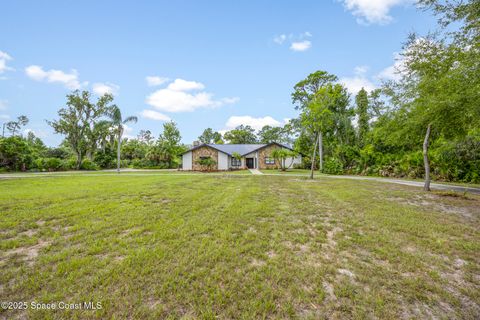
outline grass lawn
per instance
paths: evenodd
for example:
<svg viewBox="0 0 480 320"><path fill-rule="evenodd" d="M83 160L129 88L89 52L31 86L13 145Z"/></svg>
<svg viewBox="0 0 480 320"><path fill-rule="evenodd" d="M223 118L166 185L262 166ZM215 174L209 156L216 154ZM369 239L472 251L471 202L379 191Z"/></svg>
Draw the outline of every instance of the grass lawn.
<svg viewBox="0 0 480 320"><path fill-rule="evenodd" d="M402 319L418 318L479 319L480 312L480 197L471 195L466 198L450 193L424 193L415 188L372 181L344 180L321 178L311 181L295 176L213 175L142 175L123 174L119 175L94 175L54 176L0 180L0 296L2 301L55 302L79 303L84 301L101 302L101 310L0 310L0 318L64 319L107 318L151 319L170 318L238 319L267 318L337 319L360 318Z"/></svg>

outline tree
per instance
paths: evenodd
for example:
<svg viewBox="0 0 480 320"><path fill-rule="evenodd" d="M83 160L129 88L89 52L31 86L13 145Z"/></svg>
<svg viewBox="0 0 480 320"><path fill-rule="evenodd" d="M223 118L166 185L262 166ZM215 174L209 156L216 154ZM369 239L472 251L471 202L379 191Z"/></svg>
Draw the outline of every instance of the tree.
<svg viewBox="0 0 480 320"><path fill-rule="evenodd" d="M95 123L105 115L114 105L109 104L114 100L112 95L106 94L98 99L96 103L90 102L91 94L87 91L80 92L77 90L72 93L67 95L67 101L66 106L57 111L60 119L46 122L53 128L55 132L66 136L66 141L68 145L75 154L77 158L76 165L76 169L80 169L83 158L88 152L92 153L91 149L95 144L98 139L95 132Z"/></svg>
<svg viewBox="0 0 480 320"><path fill-rule="evenodd" d="M313 150L310 179L313 179L313 175L316 152L316 145L319 144L320 162L320 171L322 168L322 133L326 131L334 122L334 117L333 112L329 109L333 102L334 104L335 96L332 84L328 84L320 88L300 115L302 126L315 137L315 142Z"/></svg>
<svg viewBox="0 0 480 320"><path fill-rule="evenodd" d="M12 136L15 136L15 133L21 129L24 126L28 124L29 120L26 116L22 115L16 118L18 119L15 121L11 121L6 123L6 129L10 131Z"/></svg>
<svg viewBox="0 0 480 320"><path fill-rule="evenodd" d="M365 142L365 137L369 130L369 121L368 108L369 104L367 91L363 87L358 93L355 99L356 103L356 111L358 118L358 139L362 147Z"/></svg>
<svg viewBox="0 0 480 320"><path fill-rule="evenodd" d="M293 163L293 160L287 168L286 163L286 159L295 157L296 153L290 150L283 148L277 148L272 152L272 156L280 165L280 167L281 171L285 171L291 167Z"/></svg>
<svg viewBox="0 0 480 320"><path fill-rule="evenodd" d="M323 142L324 134L328 128L325 124L329 123L329 127L335 125L338 133L342 132L346 135L348 124L346 123L349 119L347 109L349 97L345 88L339 84L333 85L338 79L336 76L325 71L317 71L307 76L307 78L297 83L294 87L294 91L292 94L292 101L296 109L302 112L300 124L302 124L301 134L311 134L311 139L314 143L315 149L318 143L319 150L320 166L320 170L322 170L323 164ZM312 169L311 178L313 178L313 172L316 150L314 150L312 158ZM320 108L316 100L323 101L323 106ZM326 121L323 123L315 124L316 118L319 121ZM328 85L329 94L324 90ZM332 112L336 113L335 118ZM329 100L328 104L325 103ZM327 100L327 96L330 96Z"/></svg>
<svg viewBox="0 0 480 320"><path fill-rule="evenodd" d="M203 133L198 138L199 141L206 144L214 143L217 144L223 144L222 135L218 132L212 130L214 129L210 128L208 128L203 131Z"/></svg>
<svg viewBox="0 0 480 320"><path fill-rule="evenodd" d="M274 127L267 125L263 127L262 128L258 133L259 142L262 143L267 144L273 142L281 143L285 143L287 139L286 138L286 133L283 127Z"/></svg>
<svg viewBox="0 0 480 320"><path fill-rule="evenodd" d="M319 70L308 75L307 78L297 83L294 87L294 91L292 94L292 101L296 108L301 110L306 108L310 102L315 96L319 89L323 86L327 84L335 82L338 80L337 76L330 74L325 71Z"/></svg>
<svg viewBox="0 0 480 320"><path fill-rule="evenodd" d="M129 116L124 119L122 116L121 111L118 107L113 105L108 112L109 119L110 117L111 124L114 128L117 138L117 172L120 173L121 148L122 136L124 132L124 125L131 123L135 123L139 120L136 116Z"/></svg>
<svg viewBox="0 0 480 320"><path fill-rule="evenodd" d="M245 125L241 125L239 126L238 126L234 129L225 133L224 138L233 144L252 144L257 143L257 138L255 134L255 130L250 126L249 125L243 126Z"/></svg>
<svg viewBox="0 0 480 320"><path fill-rule="evenodd" d="M150 130L140 130L139 134L137 135L137 139L140 141L147 143L149 146L154 140L154 138Z"/></svg>
<svg viewBox="0 0 480 320"><path fill-rule="evenodd" d="M386 102L382 100L382 89L375 89L370 92L370 93L368 97L368 116L370 119L373 118L377 118L377 119L383 115L388 111L388 109L385 103Z"/></svg>
<svg viewBox="0 0 480 320"><path fill-rule="evenodd" d="M4 167L13 170L20 170L25 171L33 160L34 156L34 152L26 139L16 136L12 136L7 138L0 138L0 167Z"/></svg>
<svg viewBox="0 0 480 320"><path fill-rule="evenodd" d="M175 122L171 121L163 124L163 133L159 137L157 144L160 154L163 155L163 159L167 164L169 168L172 168L178 164L178 156L184 149L180 143L181 139L181 135L179 130Z"/></svg>
<svg viewBox="0 0 480 320"><path fill-rule="evenodd" d="M214 132L213 137L213 143L218 144L224 144L224 143L221 133L217 132Z"/></svg>
<svg viewBox="0 0 480 320"><path fill-rule="evenodd" d="M477 91L480 86L480 28L478 23L480 16L479 1L454 1L420 0L419 4L425 8L433 9L434 13L440 16L440 30L446 33L437 32L424 37L420 37L414 34L410 35L408 40L404 47L403 57L404 65L400 80L387 87L390 97L398 105L391 120L397 122L396 130L399 134L392 133L411 144L416 145L418 151L423 140L423 145L425 180L425 189L429 190L430 172L430 161L428 156L430 140L460 140L465 138L467 134L480 126L480 96ZM453 24L449 29L443 29L457 21L457 30Z"/></svg>

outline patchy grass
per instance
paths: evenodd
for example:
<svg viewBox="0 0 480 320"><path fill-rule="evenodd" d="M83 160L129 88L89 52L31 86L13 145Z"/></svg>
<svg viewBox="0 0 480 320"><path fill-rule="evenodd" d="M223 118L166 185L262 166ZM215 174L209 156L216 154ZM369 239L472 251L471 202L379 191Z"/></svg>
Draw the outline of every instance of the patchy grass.
<svg viewBox="0 0 480 320"><path fill-rule="evenodd" d="M416 188L370 181L323 179L310 180L293 176L210 175L144 175L123 174L96 176L82 175L0 180L0 296L3 301L67 302L74 303L85 301L102 302L101 310L48 310L0 311L0 317L41 319L48 318L82 319L87 318L204 318L208 319L295 318L315 319L322 318L446 318L478 319L480 315L480 197L470 195L469 199L419 192Z"/></svg>

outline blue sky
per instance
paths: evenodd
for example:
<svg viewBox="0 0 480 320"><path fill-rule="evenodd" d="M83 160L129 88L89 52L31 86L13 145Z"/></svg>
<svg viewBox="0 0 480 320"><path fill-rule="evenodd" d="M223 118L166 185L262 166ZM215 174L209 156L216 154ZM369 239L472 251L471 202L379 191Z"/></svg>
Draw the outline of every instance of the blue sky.
<svg viewBox="0 0 480 320"><path fill-rule="evenodd" d="M410 31L425 33L434 28L435 20L429 14L417 10L409 0L341 0L288 1L116 1L9 1L2 4L2 18L0 24L0 124L24 113L31 119L27 129L32 130L49 145L56 145L63 139L49 128L44 120L56 118L56 111L65 104L65 95L73 89L85 89L100 93L110 91L125 115L137 115L140 121L129 128L127 134L134 137L140 129L148 129L158 136L166 119L172 119L179 125L184 143L191 143L207 126L217 130L226 130L242 123L260 127L265 124L278 125L297 115L290 98L293 85L312 72L321 69L337 75L353 94L362 86L371 89L380 84L380 80L396 76L392 72L396 54Z"/></svg>

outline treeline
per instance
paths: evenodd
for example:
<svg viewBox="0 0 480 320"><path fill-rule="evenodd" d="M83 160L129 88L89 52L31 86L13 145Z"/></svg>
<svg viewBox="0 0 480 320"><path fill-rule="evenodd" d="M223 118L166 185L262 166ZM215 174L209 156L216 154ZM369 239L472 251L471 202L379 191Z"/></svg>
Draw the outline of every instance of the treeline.
<svg viewBox="0 0 480 320"><path fill-rule="evenodd" d="M426 178L428 183L430 173L435 179L450 181L480 182L480 13L478 1L465 1L461 2L428 0L422 0L417 4L425 9L431 9L439 19L439 28L432 34L421 37L415 34L410 35L405 45L401 60L397 64L398 80L385 83L381 89L368 93L363 88L352 101L344 87L337 82L337 77L324 71L315 72L296 85L291 98L302 115L295 121L300 134L296 142L296 148L309 156L313 168L318 166L323 172L336 173L369 174L395 177ZM315 161L315 150L320 156L320 161Z"/></svg>
<svg viewBox="0 0 480 320"><path fill-rule="evenodd" d="M421 37L412 33L405 44L402 59L397 63L398 80L384 83L382 88L368 92L363 89L353 98L335 76L325 71L316 71L294 86L292 101L300 115L282 127L265 126L259 132L245 124L223 134L207 127L197 139L204 143L263 143L276 142L293 145L296 151L304 156L301 167L332 174L354 174L417 178L429 177L429 172L435 179L449 181L480 182L480 14L477 1L452 2L448 1L420 0L418 5L431 10L439 17L439 28L434 33ZM66 106L58 111L58 119L48 122L56 132L66 137L58 148L48 148L30 132L25 136L19 134L29 119L23 116L3 125L3 133L0 139L0 170L48 170L89 169L123 167L146 168L178 168L181 161L180 154L189 147L181 143L181 136L175 122L168 122L163 125L163 131L156 139L149 131L142 130L136 138L122 139L126 123L137 121L136 117L123 117L110 95L101 96L95 103L91 101L90 93L77 91L67 96Z"/></svg>
<svg viewBox="0 0 480 320"><path fill-rule="evenodd" d="M65 138L59 147L53 148L47 147L32 131L22 135L20 129L28 123L28 118L21 116L15 123L9 122L4 125L9 136L5 137L5 131L0 140L0 170L21 171L31 170L36 171L85 170L93 170L125 167L142 168L178 168L180 161L179 154L187 147L181 144L181 138L179 130L174 122L168 122L163 125L163 131L155 140L150 131L141 130L136 139L123 138L126 124L138 121L135 116L123 117L121 111L113 102L113 96L107 94L101 97L95 102L91 102L91 94L86 91L76 91L67 96L66 106L58 111L58 120L47 121L56 133L62 134Z"/></svg>

